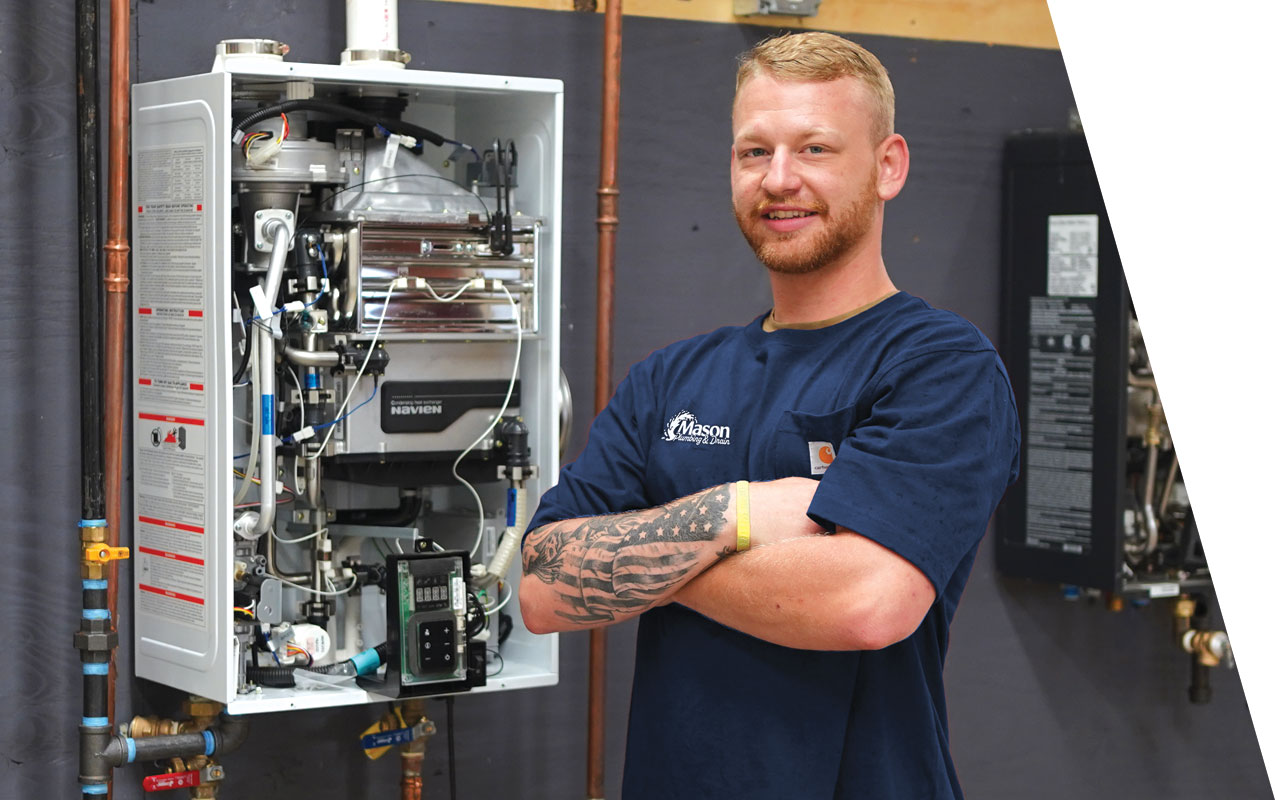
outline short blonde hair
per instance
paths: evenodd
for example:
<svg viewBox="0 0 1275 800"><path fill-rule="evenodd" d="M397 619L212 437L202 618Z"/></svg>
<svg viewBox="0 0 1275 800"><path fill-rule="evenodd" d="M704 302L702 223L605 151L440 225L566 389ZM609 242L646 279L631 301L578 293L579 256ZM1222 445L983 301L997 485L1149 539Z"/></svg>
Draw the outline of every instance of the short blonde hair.
<svg viewBox="0 0 1275 800"><path fill-rule="evenodd" d="M804 32L773 37L764 40L740 56L736 86L736 97L747 80L764 73L780 80L799 81L831 81L846 77L857 78L867 88L876 108L872 131L878 143L894 132L895 101L893 88L886 70L877 57L860 45L833 34L821 32Z"/></svg>

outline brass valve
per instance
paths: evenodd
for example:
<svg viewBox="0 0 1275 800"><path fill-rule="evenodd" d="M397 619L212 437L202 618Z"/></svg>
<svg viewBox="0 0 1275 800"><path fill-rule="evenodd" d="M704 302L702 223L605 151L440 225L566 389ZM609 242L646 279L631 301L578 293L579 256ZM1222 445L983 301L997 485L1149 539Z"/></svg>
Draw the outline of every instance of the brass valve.
<svg viewBox="0 0 1275 800"><path fill-rule="evenodd" d="M1184 635L1181 643L1184 650L1189 653L1195 655L1201 665L1209 667L1217 666L1225 661L1228 667L1233 667L1233 656L1227 634L1222 631L1201 631L1191 630Z"/></svg>

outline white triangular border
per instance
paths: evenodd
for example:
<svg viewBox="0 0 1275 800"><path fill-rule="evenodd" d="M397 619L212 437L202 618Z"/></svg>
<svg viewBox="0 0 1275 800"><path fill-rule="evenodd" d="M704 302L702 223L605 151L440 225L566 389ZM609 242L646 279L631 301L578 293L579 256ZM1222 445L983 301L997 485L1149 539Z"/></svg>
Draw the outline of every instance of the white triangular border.
<svg viewBox="0 0 1275 800"><path fill-rule="evenodd" d="M1050 10L1172 432L1268 774L1275 785L1275 518L1275 381L1270 376L1275 357L1275 235L1275 71L1270 54L1270 36L1275 27L1275 5L1265 1L1151 4L1098 0L1052 0Z"/></svg>

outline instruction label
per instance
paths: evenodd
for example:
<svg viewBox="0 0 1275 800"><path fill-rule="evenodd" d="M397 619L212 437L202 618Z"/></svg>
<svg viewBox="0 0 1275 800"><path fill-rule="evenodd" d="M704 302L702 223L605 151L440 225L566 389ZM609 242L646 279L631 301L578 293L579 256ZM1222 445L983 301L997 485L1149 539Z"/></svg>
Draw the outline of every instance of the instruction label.
<svg viewBox="0 0 1275 800"><path fill-rule="evenodd" d="M1095 351L1095 322L1094 301L1037 296L1031 298L1030 344L1030 391L1027 401L1029 438L1026 469L1027 546L1086 555L1092 547L1093 408Z"/></svg>
<svg viewBox="0 0 1275 800"><path fill-rule="evenodd" d="M1047 292L1049 296L1097 297L1098 289L1098 257L1099 215L1053 215L1048 218L1048 275Z"/></svg>
<svg viewBox="0 0 1275 800"><path fill-rule="evenodd" d="M207 610L210 587L207 535L210 471L207 425L210 342L213 334L209 317L207 278L211 269L206 197L207 149L201 142L145 148L137 152L137 205L134 216L134 247L136 315L134 476L136 492L136 574L139 611L204 630L211 624Z"/></svg>

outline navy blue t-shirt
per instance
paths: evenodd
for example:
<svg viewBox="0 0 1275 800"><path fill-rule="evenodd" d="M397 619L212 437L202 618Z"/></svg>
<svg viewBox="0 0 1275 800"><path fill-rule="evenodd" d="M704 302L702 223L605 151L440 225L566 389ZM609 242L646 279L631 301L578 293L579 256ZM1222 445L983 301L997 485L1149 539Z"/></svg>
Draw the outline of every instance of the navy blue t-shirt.
<svg viewBox="0 0 1275 800"><path fill-rule="evenodd" d="M711 486L742 479L763 481L799 475L822 480L808 514L831 531L839 525L888 547L918 567L935 586L936 600L915 634L880 651L818 652L782 647L736 631L675 603L647 611L639 624L623 791L624 800L832 798L943 800L962 797L949 753L942 671L950 623L989 519L1018 468L1019 427L1007 374L990 341L965 320L901 292L842 322L822 329L763 331L761 318L744 327L729 327L671 345L635 365L592 426L585 450L545 495L528 529L559 520L656 506Z"/></svg>

